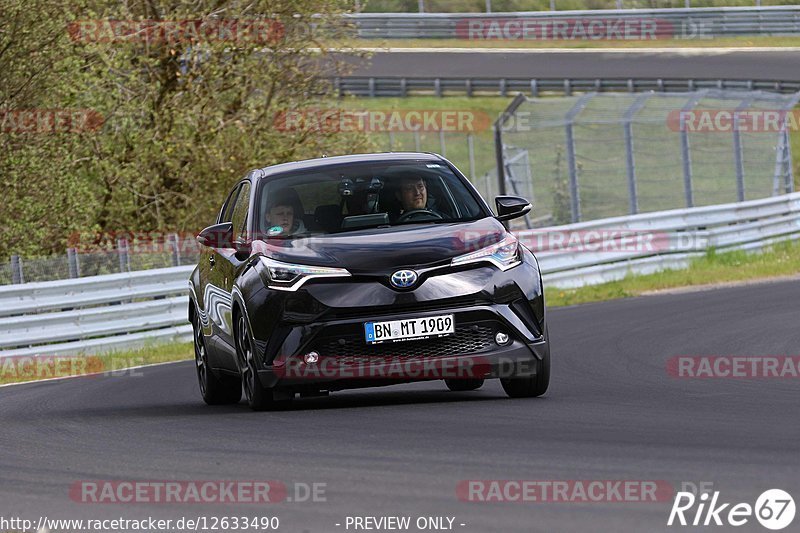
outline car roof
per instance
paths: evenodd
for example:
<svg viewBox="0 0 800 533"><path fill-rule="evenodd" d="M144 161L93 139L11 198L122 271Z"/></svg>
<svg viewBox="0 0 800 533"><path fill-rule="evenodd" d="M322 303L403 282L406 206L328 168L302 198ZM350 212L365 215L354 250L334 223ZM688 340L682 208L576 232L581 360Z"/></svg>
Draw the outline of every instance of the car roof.
<svg viewBox="0 0 800 533"><path fill-rule="evenodd" d="M420 152L382 152L317 158L273 165L259 169L255 172L258 179L265 179L288 172L303 170L311 170L344 164L359 163L387 163L409 161L431 161L440 162L445 160L439 155L434 153Z"/></svg>

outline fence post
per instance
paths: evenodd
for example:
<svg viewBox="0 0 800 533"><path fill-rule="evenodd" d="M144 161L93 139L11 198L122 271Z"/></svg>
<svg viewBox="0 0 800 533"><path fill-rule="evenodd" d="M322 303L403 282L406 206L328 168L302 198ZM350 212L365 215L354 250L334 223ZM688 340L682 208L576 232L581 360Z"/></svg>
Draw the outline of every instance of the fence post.
<svg viewBox="0 0 800 533"><path fill-rule="evenodd" d="M472 133L468 133L467 138L468 149L469 167L470 179L474 184L476 177L475 161L474 146L474 136Z"/></svg>
<svg viewBox="0 0 800 533"><path fill-rule="evenodd" d="M744 173L743 150L740 129L740 112L748 108L751 104L753 98L747 98L741 102L733 114L733 143L734 157L737 185L737 200L742 203L745 199Z"/></svg>
<svg viewBox="0 0 800 533"><path fill-rule="evenodd" d="M24 284L24 278L22 266L22 261L19 255L11 255L11 262L12 284Z"/></svg>
<svg viewBox="0 0 800 533"><path fill-rule="evenodd" d="M78 256L77 252L75 248L67 248L67 254L69 273L69 277L73 279L80 277L80 268Z"/></svg>
<svg viewBox="0 0 800 533"><path fill-rule="evenodd" d="M495 151L496 163L498 178L498 195L502 196L506 194L505 169L502 139L502 129L504 121L504 116L503 114L494 125L494 131Z"/></svg>
<svg viewBox="0 0 800 533"><path fill-rule="evenodd" d="M128 243L127 239L117 239L117 247L119 258L119 262L120 272L130 272L129 254Z"/></svg>
<svg viewBox="0 0 800 533"><path fill-rule="evenodd" d="M579 191L577 164L573 127L575 118L586 105L590 99L598 93L592 92L583 95L579 97L573 106L565 115L565 130L567 157L569 176L570 195L571 203L571 216L573 224L581 220L581 205Z"/></svg>
<svg viewBox="0 0 800 533"><path fill-rule="evenodd" d="M688 132L688 128L686 125L686 114L692 110L703 97L707 94L708 90L704 90L696 94L681 108L679 124L680 130L682 164L684 179L684 188L686 207L694 207L693 195L692 172L691 156Z"/></svg>
<svg viewBox="0 0 800 533"><path fill-rule="evenodd" d="M638 213L638 197L635 167L635 161L633 151L633 144L632 121L634 116L645 104L650 95L649 93L643 93L636 98L629 108L625 112L623 120L624 137L626 154L626 168L628 180L629 200L629 213L634 214Z"/></svg>
<svg viewBox="0 0 800 533"><path fill-rule="evenodd" d="M794 188L793 159L792 158L790 140L784 118L784 128L782 133L784 141L785 159L787 167L786 178L785 191L787 194L793 192Z"/></svg>
<svg viewBox="0 0 800 533"><path fill-rule="evenodd" d="M170 240L172 251L172 262L173 266L181 266L180 243L178 234L174 233L170 235Z"/></svg>

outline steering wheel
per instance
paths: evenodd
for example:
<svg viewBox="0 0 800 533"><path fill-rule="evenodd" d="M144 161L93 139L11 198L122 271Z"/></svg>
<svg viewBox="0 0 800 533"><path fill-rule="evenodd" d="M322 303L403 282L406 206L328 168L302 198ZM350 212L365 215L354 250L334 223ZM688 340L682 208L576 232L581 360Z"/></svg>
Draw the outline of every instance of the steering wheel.
<svg viewBox="0 0 800 533"><path fill-rule="evenodd" d="M407 221L417 219L422 219L443 220L443 216L431 210L427 209L413 209L402 214L397 220L398 223L406 222Z"/></svg>

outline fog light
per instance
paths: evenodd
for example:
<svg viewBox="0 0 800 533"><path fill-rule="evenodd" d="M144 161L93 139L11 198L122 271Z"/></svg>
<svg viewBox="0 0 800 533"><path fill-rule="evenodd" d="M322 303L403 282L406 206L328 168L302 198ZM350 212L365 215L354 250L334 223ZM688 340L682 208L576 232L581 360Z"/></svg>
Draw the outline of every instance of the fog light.
<svg viewBox="0 0 800 533"><path fill-rule="evenodd" d="M314 364L318 362L319 360L319 356L318 352L313 351L308 353L304 356L304 362L307 364Z"/></svg>
<svg viewBox="0 0 800 533"><path fill-rule="evenodd" d="M505 345L509 343L510 341L510 336L504 332L500 331L501 332L497 332L495 336L495 340L498 345Z"/></svg>

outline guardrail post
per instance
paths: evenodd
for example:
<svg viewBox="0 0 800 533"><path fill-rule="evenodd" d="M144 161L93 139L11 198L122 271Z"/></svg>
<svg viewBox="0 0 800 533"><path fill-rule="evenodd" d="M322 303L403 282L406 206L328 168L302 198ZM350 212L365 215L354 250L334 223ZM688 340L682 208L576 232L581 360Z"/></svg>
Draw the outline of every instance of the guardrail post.
<svg viewBox="0 0 800 533"><path fill-rule="evenodd" d="M472 80L468 78L468 79L465 80L465 88L466 94L469 98L473 95L472 84Z"/></svg>
<svg viewBox="0 0 800 533"><path fill-rule="evenodd" d="M370 97L374 97L376 96L376 92L375 85L376 87L375 78L371 77L368 81L368 89L369 95Z"/></svg>
<svg viewBox="0 0 800 533"><path fill-rule="evenodd" d="M415 151L420 152L421 150L421 136L419 130L415 130L414 133Z"/></svg>
<svg viewBox="0 0 800 533"><path fill-rule="evenodd" d="M434 84L435 96L440 97L442 96L441 79L437 77L434 81Z"/></svg>
<svg viewBox="0 0 800 533"><path fill-rule="evenodd" d="M24 284L24 278L22 266L22 261L19 255L11 255L11 264L12 284Z"/></svg>
<svg viewBox="0 0 800 533"><path fill-rule="evenodd" d="M394 133L393 131L389 131L389 152L394 151L395 138Z"/></svg>
<svg viewBox="0 0 800 533"><path fill-rule="evenodd" d="M67 255L69 271L69 278L75 279L80 277L80 268L78 255L76 249L72 248L67 248Z"/></svg>
<svg viewBox="0 0 800 533"><path fill-rule="evenodd" d="M120 272L129 272L130 270L129 252L127 239L117 239L117 247L119 258L119 262Z"/></svg>
<svg viewBox="0 0 800 533"><path fill-rule="evenodd" d="M538 83L537 79L531 79L530 82L531 92L531 96L534 97L538 97L538 92L539 94L538 87Z"/></svg>
<svg viewBox="0 0 800 533"><path fill-rule="evenodd" d="M499 82L499 87L500 95L504 97L507 96L507 81L505 78L501 78Z"/></svg>
<svg viewBox="0 0 800 533"><path fill-rule="evenodd" d="M442 156L446 157L446 143L444 131L440 129L438 133L439 133L440 152Z"/></svg>
<svg viewBox="0 0 800 533"><path fill-rule="evenodd" d="M180 243L178 234L172 233L169 237L170 244L172 255L172 262L173 266L181 266Z"/></svg>
<svg viewBox="0 0 800 533"><path fill-rule="evenodd" d="M400 81L400 86L401 94L402 98L407 96L407 78L403 77Z"/></svg>

